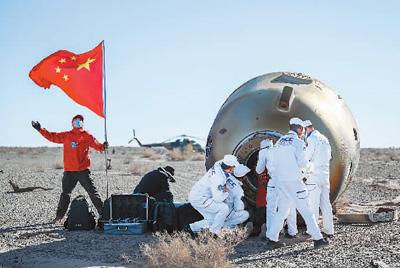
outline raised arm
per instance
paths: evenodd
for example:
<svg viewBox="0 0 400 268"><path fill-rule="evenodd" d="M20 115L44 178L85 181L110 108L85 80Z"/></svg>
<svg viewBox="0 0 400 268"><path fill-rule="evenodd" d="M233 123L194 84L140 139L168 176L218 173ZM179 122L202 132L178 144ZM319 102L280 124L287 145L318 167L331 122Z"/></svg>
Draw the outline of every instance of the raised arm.
<svg viewBox="0 0 400 268"><path fill-rule="evenodd" d="M258 159L256 167L256 171L259 175L260 174L265 171L266 165L266 150L268 149L261 149L258 154Z"/></svg>
<svg viewBox="0 0 400 268"><path fill-rule="evenodd" d="M31 123L33 128L34 128L44 137L48 140L52 142L62 144L64 141L66 134L66 132L50 132L48 131L44 128L42 128L40 123L36 121L37 122L33 121Z"/></svg>
<svg viewBox="0 0 400 268"><path fill-rule="evenodd" d="M65 135L66 137L66 132L50 132L43 128L39 130L40 134L48 140L55 143L62 144L64 143Z"/></svg>

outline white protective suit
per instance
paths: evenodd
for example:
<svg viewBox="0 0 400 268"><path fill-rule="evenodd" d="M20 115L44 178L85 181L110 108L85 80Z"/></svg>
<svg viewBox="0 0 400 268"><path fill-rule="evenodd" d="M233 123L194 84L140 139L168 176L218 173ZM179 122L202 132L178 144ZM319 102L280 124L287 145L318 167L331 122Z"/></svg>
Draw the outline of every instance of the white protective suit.
<svg viewBox="0 0 400 268"><path fill-rule="evenodd" d="M326 234L333 235L334 231L332 207L330 201L329 165L331 157L331 148L328 139L317 130L313 130L307 138L308 145L306 149L306 154L310 164L306 183L309 191L310 201L313 212L318 222L319 214L319 209L321 209L323 220L323 230Z"/></svg>
<svg viewBox="0 0 400 268"><path fill-rule="evenodd" d="M190 224L191 230L195 232L200 230L208 226L211 232L218 235L229 213L229 206L223 201L228 197L229 193L225 189L227 179L230 175L224 172L221 167L222 161L217 161L200 180L195 183L189 194L189 201L194 208L204 217L204 220Z"/></svg>
<svg viewBox="0 0 400 268"><path fill-rule="evenodd" d="M260 150L258 155L258 159L256 169L256 171L259 175L267 169L269 174L270 178L267 185L266 204L266 228L267 232L271 228L271 224L275 215L277 211L278 206L278 202L276 189L275 180L273 180L274 175L273 164L273 152L274 148L271 140L265 140L260 143ZM293 236L298 233L297 226L297 218L295 206L292 206L290 209L289 215L287 219L288 229L288 233Z"/></svg>
<svg viewBox="0 0 400 268"><path fill-rule="evenodd" d="M312 212L309 204L308 193L305 185L302 180L303 176L302 171L307 165L307 161L305 153L305 143L300 139L294 131L290 131L287 135L282 136L275 145L273 156L273 174L277 191L278 203L278 210L272 221L270 229L267 232L267 238L273 241L278 241L280 232L283 227L284 220L288 217L291 207L295 206L305 221L309 232L313 240L320 240L322 236L317 224L315 217Z"/></svg>
<svg viewBox="0 0 400 268"><path fill-rule="evenodd" d="M240 224L244 222L249 218L249 214L246 210L243 202L241 197L244 197L244 192L242 188L242 182L241 182L233 176L230 176L227 180L226 184L229 190L229 194L227 199L225 201L229 208L229 213L224 223L223 227L233 228Z"/></svg>

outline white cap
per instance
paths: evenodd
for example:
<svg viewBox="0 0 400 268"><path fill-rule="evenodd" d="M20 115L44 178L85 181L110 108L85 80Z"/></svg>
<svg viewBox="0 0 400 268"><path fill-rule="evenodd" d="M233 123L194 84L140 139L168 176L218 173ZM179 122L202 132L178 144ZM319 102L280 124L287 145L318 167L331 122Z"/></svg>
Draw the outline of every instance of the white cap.
<svg viewBox="0 0 400 268"><path fill-rule="evenodd" d="M303 126L306 127L312 126L312 122L310 120L306 120L303 122Z"/></svg>
<svg viewBox="0 0 400 268"><path fill-rule="evenodd" d="M303 126L303 122L300 118L294 117L295 118L291 118L289 122L290 125L298 125Z"/></svg>
<svg viewBox="0 0 400 268"><path fill-rule="evenodd" d="M273 144L272 140L266 139L264 140L262 140L260 144L260 149L262 149L269 148L273 146Z"/></svg>
<svg viewBox="0 0 400 268"><path fill-rule="evenodd" d="M229 166L238 166L239 164L238 160L237 160L236 156L232 155L225 155L222 161L225 164Z"/></svg>
<svg viewBox="0 0 400 268"><path fill-rule="evenodd" d="M234 173L233 171L234 176L239 178L244 176L251 171L250 170L247 166L246 166L242 164L240 164L234 168Z"/></svg>

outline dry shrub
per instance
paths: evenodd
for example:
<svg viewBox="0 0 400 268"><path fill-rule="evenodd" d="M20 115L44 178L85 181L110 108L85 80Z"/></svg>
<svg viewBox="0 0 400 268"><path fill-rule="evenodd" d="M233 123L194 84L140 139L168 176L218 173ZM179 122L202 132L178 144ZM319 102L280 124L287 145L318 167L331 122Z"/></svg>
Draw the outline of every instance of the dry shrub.
<svg viewBox="0 0 400 268"><path fill-rule="evenodd" d="M224 230L221 234L219 239L213 239L210 233L201 233L198 238L194 240L186 233L180 232L170 235L166 233L159 233L155 234L156 241L146 244L142 244L140 248L147 261L146 267L182 268L201 267L219 267L223 268L234 267L234 265L229 261L228 256L234 253L234 247L245 238L246 232L244 229L236 229L232 230Z"/></svg>
<svg viewBox="0 0 400 268"><path fill-rule="evenodd" d="M173 150L168 152L167 155L168 160L177 161L184 161L185 159L184 155L182 150L174 148Z"/></svg>
<svg viewBox="0 0 400 268"><path fill-rule="evenodd" d="M128 171L129 170L133 175L135 175L139 176L143 174L143 166L142 166L138 163L137 162L133 162L129 167Z"/></svg>
<svg viewBox="0 0 400 268"><path fill-rule="evenodd" d="M162 158L162 157L159 152L156 151L152 149L148 148L147 149L146 148L142 154L142 157L145 158L149 158L151 160L158 160Z"/></svg>
<svg viewBox="0 0 400 268"><path fill-rule="evenodd" d="M193 156L191 160L194 161L204 161L205 159L205 158L204 154L197 153L197 154Z"/></svg>
<svg viewBox="0 0 400 268"><path fill-rule="evenodd" d="M46 148L44 147L41 147L37 148L33 148L32 155L35 156L43 154L46 152Z"/></svg>
<svg viewBox="0 0 400 268"><path fill-rule="evenodd" d="M182 161L193 160L198 154L193 150L193 146L190 144L189 144L182 149L176 148L174 148L171 152L170 150L167 154L168 159L174 161Z"/></svg>
<svg viewBox="0 0 400 268"><path fill-rule="evenodd" d="M38 155L45 153L48 149L48 147L0 147L0 153L8 154L9 153L13 153L21 155L27 154Z"/></svg>

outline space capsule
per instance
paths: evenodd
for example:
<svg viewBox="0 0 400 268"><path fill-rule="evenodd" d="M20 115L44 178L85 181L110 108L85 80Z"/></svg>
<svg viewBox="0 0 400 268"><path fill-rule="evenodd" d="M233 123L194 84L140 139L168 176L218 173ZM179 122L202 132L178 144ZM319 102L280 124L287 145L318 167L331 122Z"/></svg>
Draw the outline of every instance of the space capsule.
<svg viewBox="0 0 400 268"><path fill-rule="evenodd" d="M271 139L275 143L280 136L287 133L289 129L288 123L290 118L298 117L304 120L311 120L315 128L328 138L332 148L332 158L330 164L330 171L331 201L333 202L344 192L356 170L359 161L360 149L360 142L359 131L354 117L342 98L332 89L318 80L302 73L276 72L259 76L245 83L237 89L229 96L220 109L209 132L206 147L206 168L209 169L217 160L222 159L225 154L233 154L237 156L239 161L253 170L245 177L243 187L245 191L245 197L250 205L254 205L257 188L257 176L255 171L260 141L264 139Z"/></svg>

